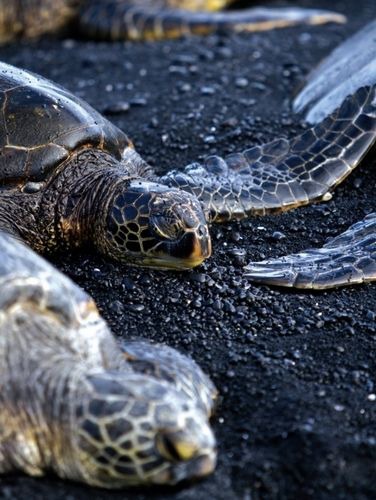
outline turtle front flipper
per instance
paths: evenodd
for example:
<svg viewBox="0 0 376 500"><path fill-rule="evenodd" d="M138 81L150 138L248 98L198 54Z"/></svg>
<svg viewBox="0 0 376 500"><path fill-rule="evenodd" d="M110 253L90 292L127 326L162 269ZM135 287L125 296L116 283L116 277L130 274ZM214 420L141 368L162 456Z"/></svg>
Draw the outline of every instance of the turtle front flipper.
<svg viewBox="0 0 376 500"><path fill-rule="evenodd" d="M195 194L201 200L208 221L222 221L241 218L251 215L261 215L285 211L313 202L330 199L330 193L360 162L375 142L376 136L376 103L375 98L376 86L360 88L354 95L347 97L340 108L322 122L292 140L279 139L262 146L257 146L240 153L231 154L223 159L215 156L207 158L203 165L197 164L190 165L182 172L173 170L161 178L161 182L170 186L179 188Z"/></svg>
<svg viewBox="0 0 376 500"><path fill-rule="evenodd" d="M306 111L305 120L311 124L318 123L340 105L344 98L362 86L371 85L376 81L376 21L374 20L338 46L309 74L305 85L293 101L293 108L295 112Z"/></svg>
<svg viewBox="0 0 376 500"><path fill-rule="evenodd" d="M252 281L263 284L310 289L322 289L369 282L376 280L376 213L372 213L361 221L355 224L342 234L331 240L320 249L310 249L300 253L274 259L270 259L260 262L251 262L246 268L246 276Z"/></svg>
<svg viewBox="0 0 376 500"><path fill-rule="evenodd" d="M80 14L80 28L91 37L116 40L126 39L133 40L153 40L179 37L192 34L205 35L220 30L249 31L262 31L300 24L321 24L331 22L343 23L347 21L343 15L325 10L297 8L253 8L235 11L217 12L190 10L190 3L194 6L195 2L180 3L173 0L162 0L158 1L142 0L127 1L123 0L95 0L90 2L86 2ZM210 8L211 2L207 2L208 11ZM203 10L206 3L201 2Z"/></svg>

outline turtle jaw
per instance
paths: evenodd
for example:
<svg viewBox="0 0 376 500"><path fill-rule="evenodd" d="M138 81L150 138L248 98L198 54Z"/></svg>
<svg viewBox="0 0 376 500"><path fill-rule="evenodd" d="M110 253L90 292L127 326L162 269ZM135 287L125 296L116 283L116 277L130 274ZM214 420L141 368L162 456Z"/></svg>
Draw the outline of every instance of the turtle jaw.
<svg viewBox="0 0 376 500"><path fill-rule="evenodd" d="M203 225L194 230L186 231L180 239L176 240L162 240L156 247L151 255L144 256L140 265L154 268L163 269L188 270L198 266L205 260L211 256L212 249L209 231L207 225Z"/></svg>
<svg viewBox="0 0 376 500"><path fill-rule="evenodd" d="M155 257L153 258L146 258L140 263L140 267L147 267L151 269L164 270L174 270L178 271L181 270L183 271L192 269L202 264L205 258L194 260L179 259L170 257L166 257L160 258Z"/></svg>
<svg viewBox="0 0 376 500"><path fill-rule="evenodd" d="M154 476L152 480L153 484L164 484L175 485L183 481L187 481L191 482L196 480L200 480L213 473L216 467L217 461L217 454L216 449L203 450L201 454L194 459L186 463L177 464L173 467L163 470Z"/></svg>

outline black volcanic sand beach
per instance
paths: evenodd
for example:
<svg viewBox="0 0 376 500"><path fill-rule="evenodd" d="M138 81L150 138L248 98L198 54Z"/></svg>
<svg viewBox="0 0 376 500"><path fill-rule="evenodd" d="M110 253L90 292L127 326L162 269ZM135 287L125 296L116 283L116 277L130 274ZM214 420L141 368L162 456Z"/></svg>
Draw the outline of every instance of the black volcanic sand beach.
<svg viewBox="0 0 376 500"><path fill-rule="evenodd" d="M1 498L38 499L188 499L367 499L375 494L376 462L376 428L375 285L357 286L321 293L311 293L255 286L243 277L243 266L248 262L320 245L376 208L374 161L370 158L336 190L332 201L283 214L212 227L214 256L193 272L161 272L132 268L105 260L94 253L54 257L53 262L92 295L117 336L127 338L141 337L171 345L194 357L212 377L223 398L213 423L219 443L219 460L216 472L205 481L172 489L108 492L50 478L34 479L23 476L2 477L0 484ZM291 98L315 64L342 40L376 15L375 0L306 0L299 4L335 9L349 16L348 25L300 27L259 34L221 35L158 43L95 43L87 40L47 39L33 43L20 43L0 50L2 60L39 73L63 85L92 104L132 137L139 152L160 172L195 161L211 153L229 153L282 136L290 137L303 129L302 118L290 112Z"/></svg>

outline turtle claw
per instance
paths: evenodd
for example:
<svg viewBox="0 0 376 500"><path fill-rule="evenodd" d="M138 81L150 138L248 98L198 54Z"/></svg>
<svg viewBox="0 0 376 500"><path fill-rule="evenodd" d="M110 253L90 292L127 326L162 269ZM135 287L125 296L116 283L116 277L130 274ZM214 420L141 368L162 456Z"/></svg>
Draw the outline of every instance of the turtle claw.
<svg viewBox="0 0 376 500"><path fill-rule="evenodd" d="M367 282L376 281L376 212L350 227L347 231L325 244L322 249L312 249L299 253L274 259L270 259L259 262L252 262L245 267L247 278L257 283L279 286L312 289L323 289Z"/></svg>

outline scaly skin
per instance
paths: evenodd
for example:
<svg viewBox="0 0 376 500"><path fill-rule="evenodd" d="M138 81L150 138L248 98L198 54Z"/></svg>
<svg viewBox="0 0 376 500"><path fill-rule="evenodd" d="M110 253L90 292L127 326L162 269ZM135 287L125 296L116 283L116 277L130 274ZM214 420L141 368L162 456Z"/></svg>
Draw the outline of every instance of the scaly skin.
<svg viewBox="0 0 376 500"><path fill-rule="evenodd" d="M206 222L198 200L188 193L163 186L133 175L125 170L126 156L121 164L109 154L98 150L84 149L70 156L63 165L62 171L52 175L44 189L32 193L10 190L0 190L0 230L5 230L25 242L37 252L43 253L65 248L74 248L91 245L103 254L119 261L150 267L188 269L198 265L211 254L210 238ZM133 163L138 156L133 150L129 150Z"/></svg>
<svg viewBox="0 0 376 500"><path fill-rule="evenodd" d="M61 477L107 488L117 488L134 485L174 484L182 480L201 477L213 472L216 460L215 440L208 423L216 393L213 385L192 361L168 349L147 345L118 347L91 299L21 242L25 242L40 252L91 242L104 252L122 260L128 252L137 262L137 256L151 264L176 267L195 265L208 255L210 240L205 219L198 200L190 194L170 189L147 180L149 168L137 154L126 136L88 106L63 89L35 75L1 63L1 124L0 252L0 472L21 471L37 476L53 471Z"/></svg>
<svg viewBox="0 0 376 500"><path fill-rule="evenodd" d="M159 179L134 150L128 138L86 104L63 89L42 78L6 65L1 64L2 99L0 131L5 142L0 159L0 169L3 183L0 193L0 227L26 241L38 251L91 244L108 257L135 264L167 268L186 269L200 264L211 253L210 238L205 218L211 222L284 211L313 202L329 199L330 193L363 159L376 141L376 112L375 87L363 87L345 100L340 108L322 122L290 141L281 139L221 158L215 156L206 159L203 164L192 164L183 171L171 171ZM357 269L368 265L363 257L373 253L372 246L361 244L363 254ZM364 275L365 280L375 279L373 271L368 267ZM24 134L32 126L33 134Z"/></svg>
<svg viewBox="0 0 376 500"><path fill-rule="evenodd" d="M261 215L285 211L314 202L330 200L332 191L340 183L360 164L376 143L376 86L360 88L343 102L341 107L323 121L292 140L280 139L222 158L213 156L206 159L203 164L192 164L183 171L171 171L160 179L165 184L187 190L198 197L206 208L208 220L223 221L242 218L248 215ZM292 287L322 289L374 281L376 280L376 232L375 215L371 214L320 249L311 249L294 255L250 263L246 268L246 276L258 283Z"/></svg>
<svg viewBox="0 0 376 500"><path fill-rule="evenodd" d="M189 34L206 34L219 29L242 31L253 31L266 30L298 24L314 24L330 22L345 22L344 16L331 12L312 9L289 8L273 9L254 8L230 12L217 12L221 9L233 3L231 0L57 0L0 0L0 43L8 42L16 38L34 38L46 33L56 33L62 30L69 31L72 24L79 25L82 33L94 38L144 40L150 40L179 37Z"/></svg>
<svg viewBox="0 0 376 500"><path fill-rule="evenodd" d="M213 221L223 221L290 210L313 202L331 199L330 192L357 167L376 142L376 86L361 88L343 102L341 107L323 121L291 140L279 139L246 150L241 153L233 153L224 158L214 156L206 158L202 165L197 163L188 166L182 171L171 171L160 179L164 184L186 190L195 195L203 202L209 219Z"/></svg>
<svg viewBox="0 0 376 500"><path fill-rule="evenodd" d="M372 213L352 226L340 235L332 239L321 248L316 249L312 248L296 254L249 264L246 268L246 274L252 281L264 284L309 289L324 289L376 281L376 213Z"/></svg>
<svg viewBox="0 0 376 500"><path fill-rule="evenodd" d="M312 124L318 124L327 116L334 112L334 117L342 113L334 111L342 102L347 95L354 95L341 106L346 115L354 114L353 122L343 128L344 122L334 123L332 127L333 131L326 135L326 143L322 141L324 161L324 172L318 171L316 175L328 178L338 167L339 162L343 162L343 175L338 178L338 183L351 168L361 162L368 150L375 144L376 132L375 117L376 105L374 91L371 91L367 111L362 105L362 97L367 95L361 87L375 88L376 76L376 22L372 21L337 47L308 75L306 84L295 99L293 105L295 111L305 110L305 120ZM260 283L291 287L313 289L323 289L376 281L376 213L371 213L338 236L332 239L321 248L313 248L291 255L268 259L261 262L250 262L246 269L247 276L253 281ZM334 132L342 129L345 134L337 139ZM348 151L339 151L338 146L343 146L348 142ZM337 161L329 156L337 150ZM319 130L325 128L320 125L315 125Z"/></svg>
<svg viewBox="0 0 376 500"><path fill-rule="evenodd" d="M125 39L136 40L154 40L179 37L193 34L200 35L206 35L215 31L262 31L300 24L318 24L330 22L345 23L345 17L339 14L328 11L295 7L288 8L267 8L257 7L246 9L221 12L217 10L233 2L186 2L159 0L94 0L89 3L85 4L80 12L79 20L82 31L93 38L119 40Z"/></svg>

